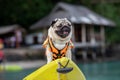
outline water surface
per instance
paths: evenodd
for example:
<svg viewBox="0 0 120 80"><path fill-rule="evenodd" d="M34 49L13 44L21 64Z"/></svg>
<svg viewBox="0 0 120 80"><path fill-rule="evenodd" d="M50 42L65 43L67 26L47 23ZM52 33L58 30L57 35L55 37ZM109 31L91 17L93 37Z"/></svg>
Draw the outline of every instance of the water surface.
<svg viewBox="0 0 120 80"><path fill-rule="evenodd" d="M114 61L110 62L106 62L94 63L81 64L78 64L78 65L85 75L87 80L120 80L120 61ZM0 73L0 80L21 80L26 76L38 68L33 68L35 69L28 69L20 71L8 72Z"/></svg>

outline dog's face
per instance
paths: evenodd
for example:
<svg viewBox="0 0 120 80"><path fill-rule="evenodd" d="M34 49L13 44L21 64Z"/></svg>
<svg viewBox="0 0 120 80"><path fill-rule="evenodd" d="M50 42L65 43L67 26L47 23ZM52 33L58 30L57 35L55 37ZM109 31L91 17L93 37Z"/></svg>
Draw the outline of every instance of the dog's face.
<svg viewBox="0 0 120 80"><path fill-rule="evenodd" d="M52 22L51 26L52 26L54 33L58 35L58 36L62 38L66 38L68 35L69 37L69 35L71 32L72 26L70 22L67 18L64 18L60 19L56 19L53 21Z"/></svg>

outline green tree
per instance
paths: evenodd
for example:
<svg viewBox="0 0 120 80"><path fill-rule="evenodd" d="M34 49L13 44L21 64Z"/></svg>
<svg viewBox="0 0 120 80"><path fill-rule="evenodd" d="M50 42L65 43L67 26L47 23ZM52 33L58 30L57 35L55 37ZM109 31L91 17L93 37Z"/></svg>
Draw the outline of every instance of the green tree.
<svg viewBox="0 0 120 80"><path fill-rule="evenodd" d="M116 27L114 28L107 28L106 31L107 38L106 38L108 42L112 43L119 42L120 44L120 37L119 39L120 29L120 21L119 23L120 17L120 5L119 5L120 3L115 4L111 3L103 2L96 4L92 4L90 0L0 0L0 25L4 25L19 24L26 28L29 28L29 26L37 21L43 17L49 14L49 13L55 5L57 2L61 1L74 4L81 4L90 8L94 11L105 17L106 17L112 20L116 23Z"/></svg>
<svg viewBox="0 0 120 80"><path fill-rule="evenodd" d="M115 22L116 25L115 28L107 28L106 31L106 37L108 38L106 38L109 43L116 43L114 42L120 43L120 37L119 39L120 29L120 21L119 23L120 15L120 10L119 12L120 6L118 5L116 5L112 3L111 4L109 3L99 3L101 4L97 4L94 8L92 5L92 9L98 13L104 16L105 17L106 17L110 19Z"/></svg>
<svg viewBox="0 0 120 80"><path fill-rule="evenodd" d="M0 21L1 19L0 25L6 25L15 24L17 23L24 26L29 26L37 20L41 18L47 14L48 13L49 13L53 6L52 2L49 0L43 1L45 0L0 0L0 12L1 10L0 15L1 15L0 17Z"/></svg>

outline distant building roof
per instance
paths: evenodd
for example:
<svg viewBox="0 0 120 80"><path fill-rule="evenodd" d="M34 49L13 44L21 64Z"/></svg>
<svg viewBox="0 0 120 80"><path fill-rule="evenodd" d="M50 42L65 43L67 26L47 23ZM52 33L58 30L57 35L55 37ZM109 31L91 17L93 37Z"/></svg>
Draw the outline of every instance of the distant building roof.
<svg viewBox="0 0 120 80"><path fill-rule="evenodd" d="M101 16L87 8L83 6L78 5L74 5L61 2L57 4L50 14L37 22L30 27L32 29L34 29L42 27L47 27L52 23L50 22L56 18L63 18L65 17L69 19L72 23L83 24L92 24L96 25L111 26L115 26L115 23L110 20L107 19L102 16Z"/></svg>
<svg viewBox="0 0 120 80"><path fill-rule="evenodd" d="M15 24L15 25L1 26L0 27L0 35L5 34L11 32L12 32L17 29L19 28L20 30L25 31L25 29L24 29L19 25Z"/></svg>

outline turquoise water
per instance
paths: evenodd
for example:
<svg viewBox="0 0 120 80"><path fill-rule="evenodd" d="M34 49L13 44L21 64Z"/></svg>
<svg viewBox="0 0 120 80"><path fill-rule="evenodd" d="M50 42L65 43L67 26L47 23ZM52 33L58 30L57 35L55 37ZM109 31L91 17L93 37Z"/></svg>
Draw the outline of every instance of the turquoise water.
<svg viewBox="0 0 120 80"><path fill-rule="evenodd" d="M115 61L117 62L108 62L94 63L82 64L78 64L78 65L81 69L85 75L87 79L88 80L120 80L120 61ZM0 80L22 80L25 76L29 74L35 70L36 70L36 68L34 69L28 69L20 71L14 72L8 72L0 73Z"/></svg>
<svg viewBox="0 0 120 80"><path fill-rule="evenodd" d="M78 65L81 69L85 75L87 80L120 80L120 61L116 61L118 62L105 62L97 63L83 64L85 65L80 64Z"/></svg>

